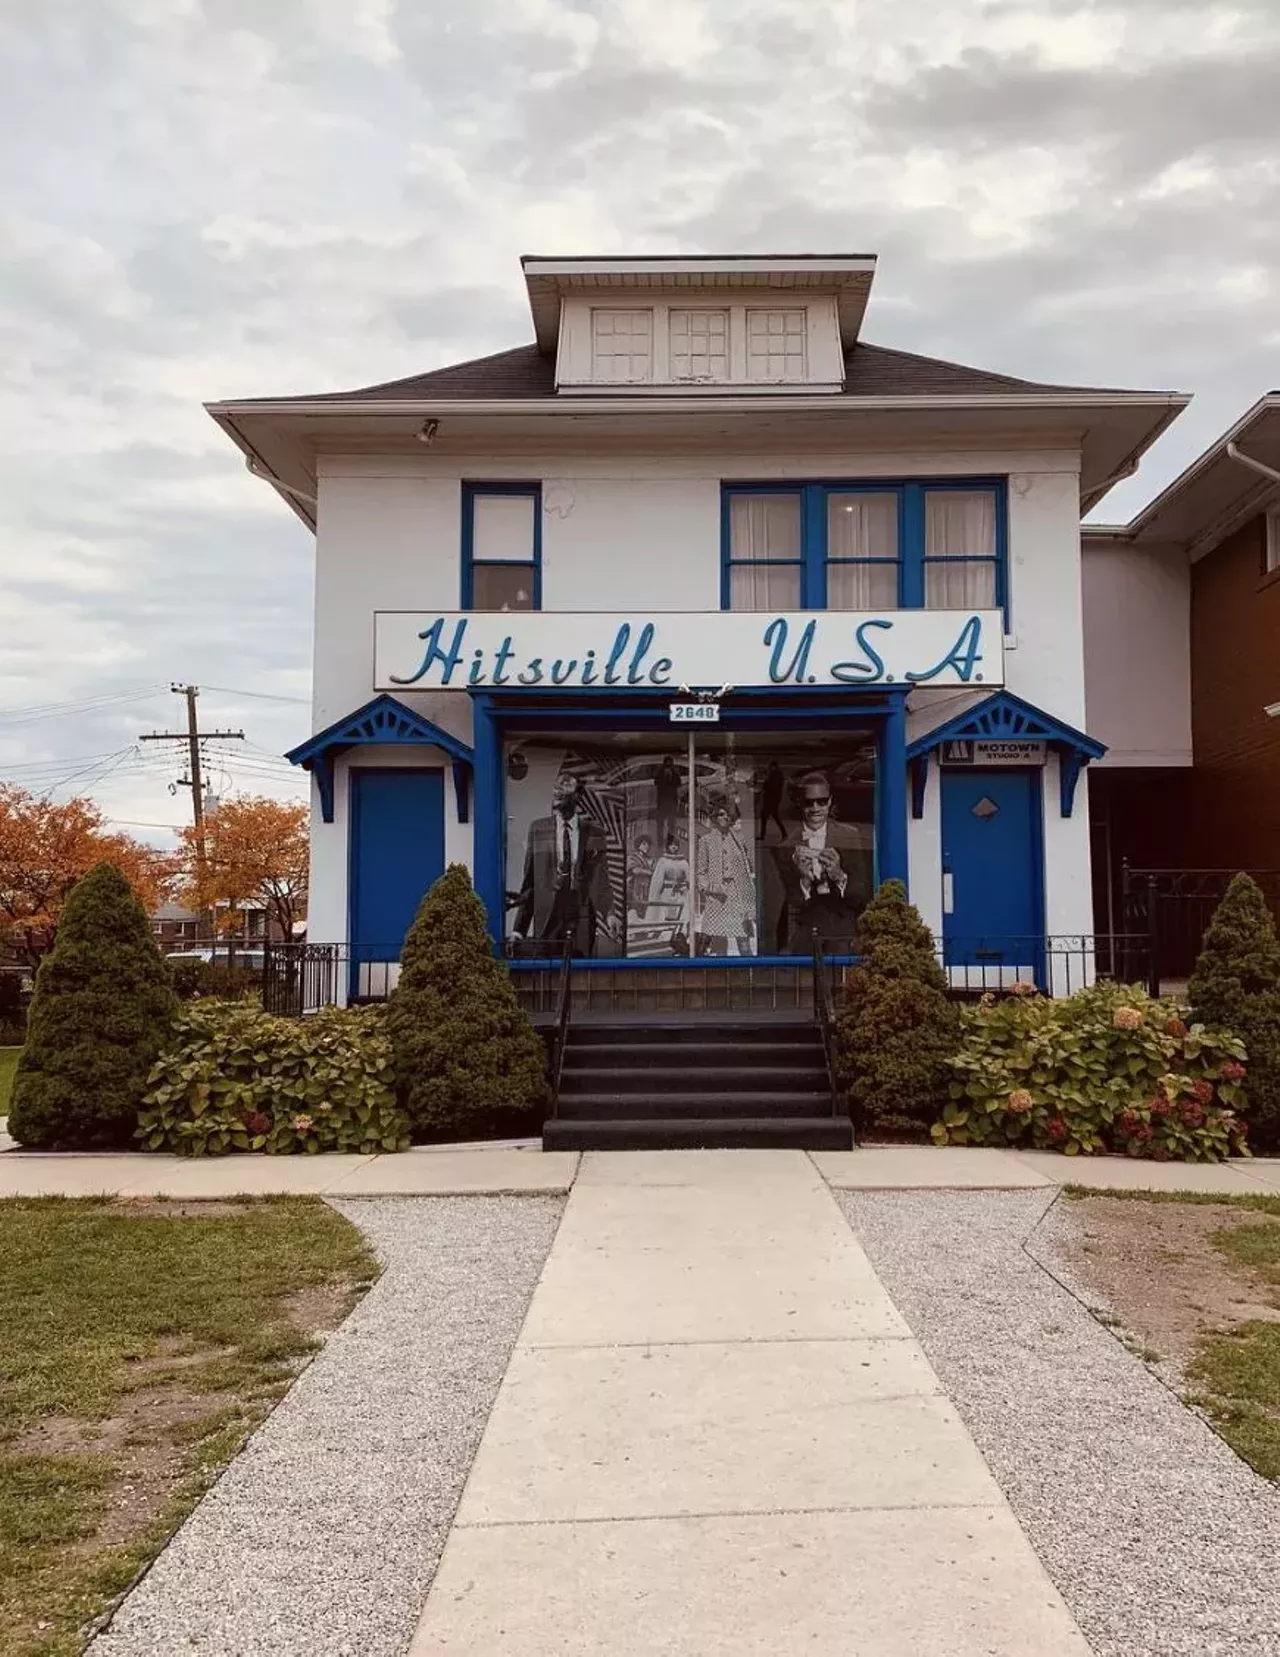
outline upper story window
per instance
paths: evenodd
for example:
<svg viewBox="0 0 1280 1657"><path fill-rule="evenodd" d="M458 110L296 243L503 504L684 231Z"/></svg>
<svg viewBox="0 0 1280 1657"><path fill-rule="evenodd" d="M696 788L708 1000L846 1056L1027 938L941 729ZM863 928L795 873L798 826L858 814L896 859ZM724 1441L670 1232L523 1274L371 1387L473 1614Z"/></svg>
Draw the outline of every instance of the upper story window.
<svg viewBox="0 0 1280 1657"><path fill-rule="evenodd" d="M806 311L802 308L762 308L746 310L747 376L749 380L805 380L807 376L806 331Z"/></svg>
<svg viewBox="0 0 1280 1657"><path fill-rule="evenodd" d="M466 610L511 611L540 609L541 599L541 505L539 484L467 484L463 486L461 607Z"/></svg>
<svg viewBox="0 0 1280 1657"><path fill-rule="evenodd" d="M1280 502L1267 511L1265 521L1264 571L1268 573L1280 568Z"/></svg>
<svg viewBox="0 0 1280 1657"><path fill-rule="evenodd" d="M722 607L736 610L841 609L870 611L909 608L1007 610L1006 539L1006 490L1001 480L967 480L955 482L822 483L768 486L728 485L724 491Z"/></svg>
<svg viewBox="0 0 1280 1657"><path fill-rule="evenodd" d="M730 372L729 310L707 308L683 309L671 308L669 312L669 345L671 378L678 381L726 381Z"/></svg>
<svg viewBox="0 0 1280 1657"><path fill-rule="evenodd" d="M606 383L627 383L646 382L651 379L653 366L653 309L595 308L591 314L592 361L594 379Z"/></svg>

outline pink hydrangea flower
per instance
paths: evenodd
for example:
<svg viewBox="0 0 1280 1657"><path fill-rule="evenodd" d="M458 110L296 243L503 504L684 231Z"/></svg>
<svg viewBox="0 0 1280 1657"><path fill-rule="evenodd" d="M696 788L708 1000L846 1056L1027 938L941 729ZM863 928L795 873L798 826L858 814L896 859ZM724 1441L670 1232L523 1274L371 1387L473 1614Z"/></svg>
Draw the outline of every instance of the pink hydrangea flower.
<svg viewBox="0 0 1280 1657"><path fill-rule="evenodd" d="M1141 1028L1143 1021L1141 1012L1135 1008L1122 1006L1115 1009L1113 1016L1113 1026L1117 1029L1127 1031L1134 1031Z"/></svg>
<svg viewBox="0 0 1280 1657"><path fill-rule="evenodd" d="M1024 1114L1032 1110L1034 1102L1031 1093L1025 1089L1015 1089L1010 1094L1007 1101L1008 1109L1015 1113Z"/></svg>
<svg viewBox="0 0 1280 1657"><path fill-rule="evenodd" d="M305 1113L294 1114L292 1121L292 1126L297 1133L308 1133L313 1127L313 1119Z"/></svg>

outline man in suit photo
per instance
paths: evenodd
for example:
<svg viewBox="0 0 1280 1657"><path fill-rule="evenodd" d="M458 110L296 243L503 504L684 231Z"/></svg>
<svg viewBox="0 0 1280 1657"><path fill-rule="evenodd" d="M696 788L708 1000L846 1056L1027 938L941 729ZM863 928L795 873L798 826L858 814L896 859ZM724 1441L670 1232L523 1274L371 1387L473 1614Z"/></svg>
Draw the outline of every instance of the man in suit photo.
<svg viewBox="0 0 1280 1657"><path fill-rule="evenodd" d="M832 785L827 773L815 769L799 779L797 788L801 819L774 853L786 897L779 939L780 953L808 954L815 929L826 948L837 953L853 953L857 918L872 895L874 872L874 829L871 823L845 823L832 819Z"/></svg>
<svg viewBox="0 0 1280 1657"><path fill-rule="evenodd" d="M608 923L613 909L613 896L607 864L607 838L605 830L586 816L579 777L564 769L558 773L553 786L550 815L534 819L529 826L521 887L517 897L511 936L517 940L531 939L546 946L547 955L559 954L567 933L572 935L571 953L580 956L594 956L599 925Z"/></svg>

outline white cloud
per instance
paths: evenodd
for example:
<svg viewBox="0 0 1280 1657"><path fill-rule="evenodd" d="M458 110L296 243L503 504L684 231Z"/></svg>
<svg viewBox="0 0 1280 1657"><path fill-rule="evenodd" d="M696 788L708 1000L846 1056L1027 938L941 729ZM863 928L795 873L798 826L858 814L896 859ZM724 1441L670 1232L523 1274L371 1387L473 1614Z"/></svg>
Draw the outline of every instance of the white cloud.
<svg viewBox="0 0 1280 1657"><path fill-rule="evenodd" d="M343 387L406 374L529 338L517 260L520 252L806 248L880 251L868 337L1033 377L1194 389L1201 398L1106 512L1129 511L1275 379L1261 358L1275 340L1280 194L1274 139L1280 12L1273 0L965 0L943 7L874 0L473 0L466 7L372 0L82 0L9 8L0 24L0 140L7 163L0 228L0 594L7 625L0 664L0 766L116 750L142 718L173 720L167 699L23 726L4 722L4 706L172 677L294 695L305 685L310 642L311 540L203 416L203 398ZM116 814L145 820L179 810L154 764L129 762L103 781ZM305 733L306 710L292 703L208 707L277 752Z"/></svg>

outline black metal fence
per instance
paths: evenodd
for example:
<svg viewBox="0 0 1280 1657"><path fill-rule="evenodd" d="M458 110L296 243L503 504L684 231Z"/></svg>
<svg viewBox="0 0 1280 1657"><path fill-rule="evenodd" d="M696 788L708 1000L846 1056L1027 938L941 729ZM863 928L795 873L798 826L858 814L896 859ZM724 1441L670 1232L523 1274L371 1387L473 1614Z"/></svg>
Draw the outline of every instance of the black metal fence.
<svg viewBox="0 0 1280 1657"><path fill-rule="evenodd" d="M264 949L262 993L265 1010L283 1016L302 1016L329 1005L382 1001L388 997L399 978L399 946L380 946L286 942L268 942Z"/></svg>
<svg viewBox="0 0 1280 1657"><path fill-rule="evenodd" d="M1019 993L1024 986L1055 996L1066 996L1101 979L1140 984L1157 996L1161 991L1160 975L1155 971L1148 938L1140 933L1038 935L1021 937L982 936L946 939L937 952L953 995L962 999L987 993Z"/></svg>
<svg viewBox="0 0 1280 1657"><path fill-rule="evenodd" d="M804 959L784 963L702 959L661 964L581 961L570 963L569 1016L686 1012L758 1013L809 1018L815 1015L815 980L813 963ZM1041 935L1018 938L989 936L948 939L937 951L953 996L962 1000L988 993L1017 993L1021 985L1060 997L1103 978L1140 983L1157 995L1162 985L1146 934ZM333 1003L384 1001L400 978L397 951L387 947L289 942L266 945L262 994L267 1011L299 1017ZM560 962L522 963L509 961L520 1005L539 1021L556 1020L563 1009L564 976ZM851 959L823 957L821 968L831 995L839 994Z"/></svg>
<svg viewBox="0 0 1280 1657"><path fill-rule="evenodd" d="M1154 974L1163 982L1183 983L1190 977L1202 945L1203 936L1226 889L1238 871L1234 869L1174 869L1136 868L1124 863L1121 876L1121 918L1126 931L1146 936ZM1280 922L1280 870L1248 871L1259 885L1273 914Z"/></svg>

